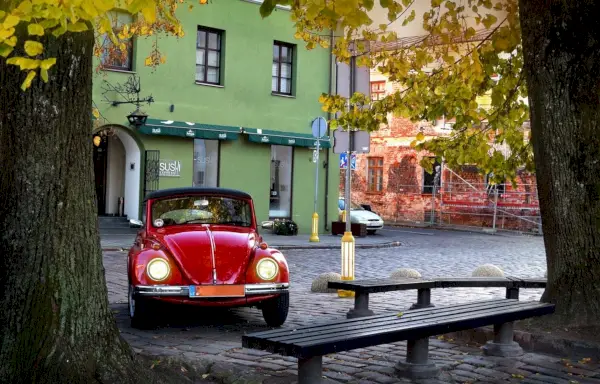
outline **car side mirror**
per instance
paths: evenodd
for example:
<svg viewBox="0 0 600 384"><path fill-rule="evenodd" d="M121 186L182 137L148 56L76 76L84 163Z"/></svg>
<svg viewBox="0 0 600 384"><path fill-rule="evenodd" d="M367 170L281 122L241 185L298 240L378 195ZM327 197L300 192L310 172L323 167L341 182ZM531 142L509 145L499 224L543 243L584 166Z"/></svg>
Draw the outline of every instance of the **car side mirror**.
<svg viewBox="0 0 600 384"><path fill-rule="evenodd" d="M130 219L129 222L130 227L135 228L142 228L143 226L143 225L142 221L133 219Z"/></svg>
<svg viewBox="0 0 600 384"><path fill-rule="evenodd" d="M263 221L261 224L261 228L266 229L272 229L273 227L273 221Z"/></svg>

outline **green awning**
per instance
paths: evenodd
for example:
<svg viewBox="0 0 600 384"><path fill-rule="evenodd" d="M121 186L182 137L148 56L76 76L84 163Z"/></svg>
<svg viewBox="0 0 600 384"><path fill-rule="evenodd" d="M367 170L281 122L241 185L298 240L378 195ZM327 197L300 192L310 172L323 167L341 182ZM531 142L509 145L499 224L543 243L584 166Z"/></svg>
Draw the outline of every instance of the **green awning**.
<svg viewBox="0 0 600 384"><path fill-rule="evenodd" d="M139 128L139 132L150 135L161 135L203 139L226 140L236 140L241 130L241 127L226 126L188 122L183 122L168 120L150 119L149 117L144 125Z"/></svg>
<svg viewBox="0 0 600 384"><path fill-rule="evenodd" d="M243 130L245 134L247 134L250 141L258 143L280 145L304 147L312 148L316 147L316 139L310 134L296 133L270 130L250 128L245 128L244 126ZM318 141L321 148L331 148L331 142L329 136L325 136Z"/></svg>

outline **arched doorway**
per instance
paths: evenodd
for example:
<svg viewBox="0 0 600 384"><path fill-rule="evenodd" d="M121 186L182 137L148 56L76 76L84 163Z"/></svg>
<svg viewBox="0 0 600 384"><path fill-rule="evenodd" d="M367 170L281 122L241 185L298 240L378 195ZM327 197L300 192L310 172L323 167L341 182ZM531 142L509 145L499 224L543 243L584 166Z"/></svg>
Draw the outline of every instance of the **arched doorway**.
<svg viewBox="0 0 600 384"><path fill-rule="evenodd" d="M142 159L142 152L141 144L131 131L124 127L111 125L101 127L93 133L94 151L94 166L98 213L99 216L123 216L129 219L139 219L141 171Z"/></svg>

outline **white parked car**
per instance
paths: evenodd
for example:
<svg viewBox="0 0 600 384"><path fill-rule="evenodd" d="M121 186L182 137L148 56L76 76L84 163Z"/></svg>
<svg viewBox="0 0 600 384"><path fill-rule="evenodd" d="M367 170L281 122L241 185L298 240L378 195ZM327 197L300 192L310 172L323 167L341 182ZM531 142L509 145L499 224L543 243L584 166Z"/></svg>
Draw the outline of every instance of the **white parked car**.
<svg viewBox="0 0 600 384"><path fill-rule="evenodd" d="M350 219L351 223L355 223L366 224L368 234L375 234L376 230L382 229L384 225L384 221L380 216L373 212L366 209L361 206L351 202L351 206ZM343 210L345 210L345 198L339 198L338 205L340 218Z"/></svg>

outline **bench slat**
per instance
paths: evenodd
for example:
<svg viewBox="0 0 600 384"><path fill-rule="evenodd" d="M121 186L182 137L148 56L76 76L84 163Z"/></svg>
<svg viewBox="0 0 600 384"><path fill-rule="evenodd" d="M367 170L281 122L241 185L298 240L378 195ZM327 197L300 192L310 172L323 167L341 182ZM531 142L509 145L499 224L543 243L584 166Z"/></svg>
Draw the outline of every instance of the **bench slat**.
<svg viewBox="0 0 600 384"><path fill-rule="evenodd" d="M467 316L472 312L483 312L487 310L508 309L515 308L514 300L504 300L499 302L489 303L486 305L474 305L457 307L451 306L408 311L403 313L402 317L398 317L396 313L388 313L384 315L379 315L371 317L362 317L363 321L349 322L345 321L333 324L329 322L329 326L314 327L312 326L302 328L292 332L285 332L278 334L268 335L269 340L275 341L292 342L296 342L307 335L314 336L332 334L338 332L343 332L351 336L353 331L360 332L366 329L385 327L391 324L396 327L402 324L406 324L423 321L432 321L443 320L448 317L455 316Z"/></svg>
<svg viewBox="0 0 600 384"><path fill-rule="evenodd" d="M409 278L403 279L371 279L347 281L333 281L328 283L328 288L335 289L344 289L364 293L373 293L419 289L450 288L464 287L465 288L493 288L497 287L506 288L545 288L547 284L547 279L523 279L511 276L505 277L439 277L428 279L413 279Z"/></svg>
<svg viewBox="0 0 600 384"><path fill-rule="evenodd" d="M278 340L278 342L303 346L307 346L320 344L334 342L340 339L356 339L371 335L375 335L392 331L398 331L409 330L412 332L423 328L427 328L437 325L443 325L453 321L470 320L488 316L498 316L496 315L515 313L531 307L529 306L511 306L503 308L492 308L485 310L469 312L464 314L459 314L438 316L422 319L411 319L407 321L395 321L394 316L389 321L378 326L354 330L353 332L347 332L340 330L319 335L311 335L306 337L296 338L289 338L282 340Z"/></svg>
<svg viewBox="0 0 600 384"><path fill-rule="evenodd" d="M369 280L341 281L332 281L328 283L328 288L335 289L346 289L358 292L371 293L418 289L435 288L435 282L430 280L412 279L406 279L400 280L387 279Z"/></svg>
<svg viewBox="0 0 600 384"><path fill-rule="evenodd" d="M364 327L365 319L374 322L387 318L392 314L396 316L398 312L389 312L366 317L339 320L334 322L323 320L310 325L297 328L282 328L274 329L252 333L252 336L259 337L273 337L290 334L290 332L307 332L319 330L325 328L339 326L349 326L357 324ZM405 311L403 317L406 318L412 318L421 314L426 314L434 310L445 311L463 311L475 308L485 307L497 305L501 303L507 302L506 299L490 299L480 301L457 304L449 306L444 306L428 308L409 310ZM516 300L512 300L508 303L515 301Z"/></svg>
<svg viewBox="0 0 600 384"><path fill-rule="evenodd" d="M430 308L411 311L399 318L394 314L380 315L358 319L344 320L333 323L329 323L329 327L343 326L349 324L359 325L365 322L379 321L379 324L370 328L363 327L352 332L343 331L338 328L330 328L334 333L327 334L327 325L315 327L305 327L297 329L276 330L256 333L243 336L242 343L244 347L266 350L272 352L300 358L320 355L404 340L414 339L479 327L496 323L501 323L524 319L530 317L546 315L554 312L554 305L535 302L521 302L514 300L505 299L496 301L496 307L485 306L462 313L453 312L454 316L448 316L446 310L455 309L460 306ZM419 313L429 316L429 322L422 316L415 316ZM442 316L435 317L435 312L446 314ZM313 329L313 337L308 329ZM288 340L284 339L287 331ZM278 341L272 340L275 336Z"/></svg>

